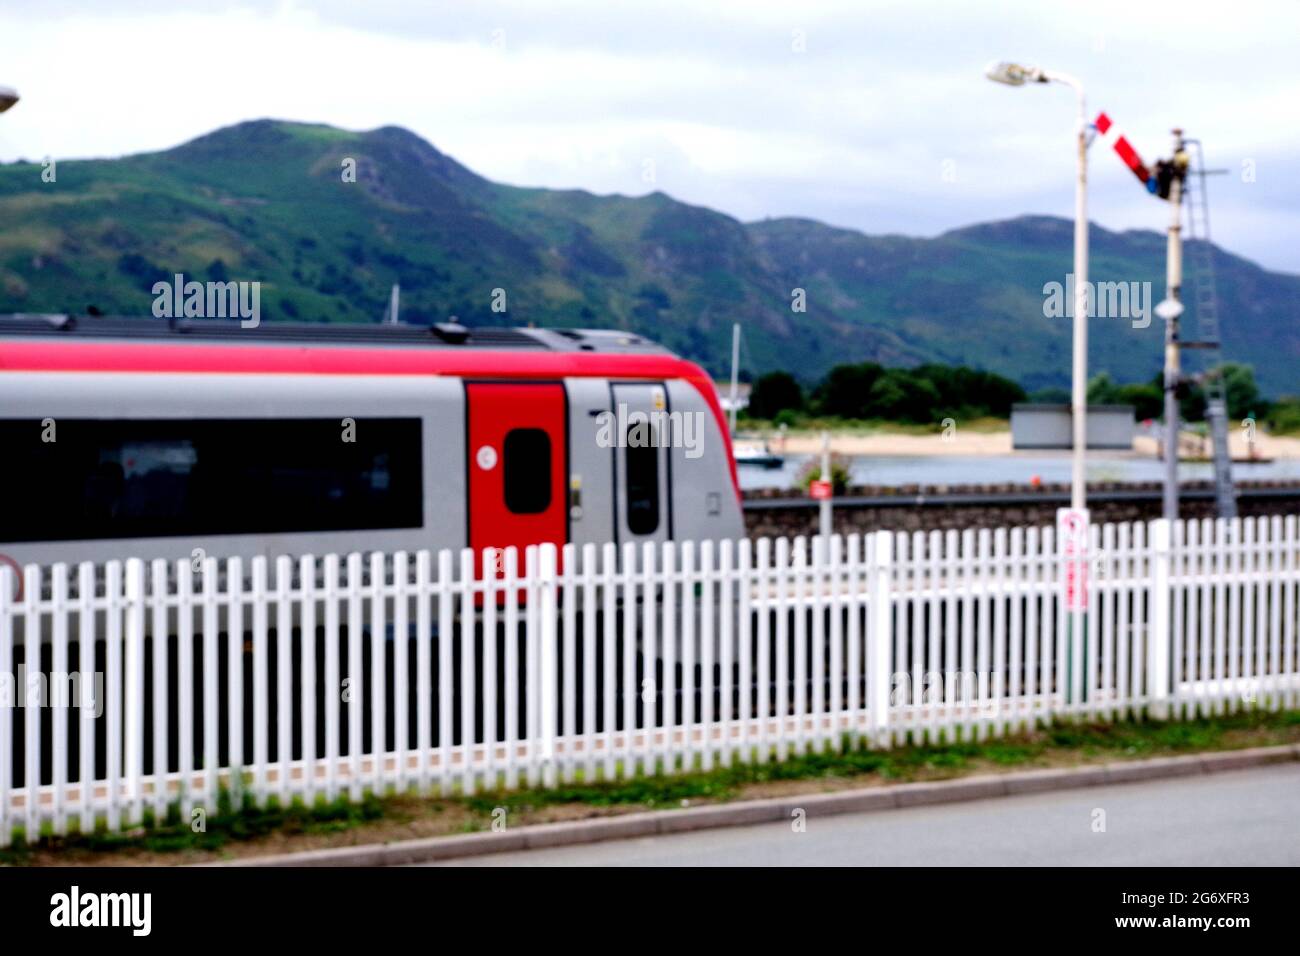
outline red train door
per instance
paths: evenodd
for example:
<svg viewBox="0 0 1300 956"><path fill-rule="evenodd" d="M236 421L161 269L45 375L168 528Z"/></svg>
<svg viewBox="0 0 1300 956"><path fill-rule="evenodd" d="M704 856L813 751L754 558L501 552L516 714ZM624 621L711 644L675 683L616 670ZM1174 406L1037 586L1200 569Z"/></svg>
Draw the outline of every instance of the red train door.
<svg viewBox="0 0 1300 956"><path fill-rule="evenodd" d="M567 541L567 500L565 479L567 464L566 397L562 383L466 383L469 545L474 549L518 546L520 567L523 571L523 550L527 545L551 542L559 546Z"/></svg>

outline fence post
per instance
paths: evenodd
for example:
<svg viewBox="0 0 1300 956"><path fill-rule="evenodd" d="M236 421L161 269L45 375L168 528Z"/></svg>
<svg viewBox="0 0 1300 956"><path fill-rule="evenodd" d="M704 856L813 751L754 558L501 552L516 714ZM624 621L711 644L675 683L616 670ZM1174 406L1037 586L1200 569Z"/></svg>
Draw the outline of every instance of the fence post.
<svg viewBox="0 0 1300 956"><path fill-rule="evenodd" d="M829 496L820 500L819 515L819 546L825 549L833 530L832 500ZM820 479L831 484L832 490L830 435L828 431L822 431L821 438Z"/></svg>
<svg viewBox="0 0 1300 956"><path fill-rule="evenodd" d="M1150 614L1147 647L1147 679L1146 684L1149 714L1161 720L1167 717L1170 688L1171 592L1171 549L1172 527L1170 520L1163 518L1150 522L1150 537L1152 561L1149 597Z"/></svg>
<svg viewBox="0 0 1300 956"><path fill-rule="evenodd" d="M539 549L539 573L538 592L539 596L540 682L539 696L540 710L540 746L542 781L544 786L550 787L556 784L556 767L554 753L556 724L557 690L556 644L557 640L557 549L553 543L542 543Z"/></svg>
<svg viewBox="0 0 1300 956"><path fill-rule="evenodd" d="M871 717L872 735L877 746L888 747L890 742L889 719L891 674L891 651L893 643L892 570L892 531L876 531L874 535L873 559L871 567L871 625L868 631L867 655L869 682L869 710Z"/></svg>
<svg viewBox="0 0 1300 956"><path fill-rule="evenodd" d="M144 652L144 561L138 558L129 558L125 567L125 713L125 751L124 772L127 778L130 801L128 805L128 822L134 824L140 822L142 809ZM154 786L161 786L163 774L156 774Z"/></svg>

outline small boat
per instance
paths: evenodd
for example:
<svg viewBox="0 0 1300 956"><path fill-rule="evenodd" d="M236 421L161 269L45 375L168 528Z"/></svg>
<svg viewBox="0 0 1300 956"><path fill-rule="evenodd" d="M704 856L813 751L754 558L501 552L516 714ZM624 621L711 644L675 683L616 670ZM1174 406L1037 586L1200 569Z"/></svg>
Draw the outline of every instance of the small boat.
<svg viewBox="0 0 1300 956"><path fill-rule="evenodd" d="M735 462L739 466L746 466L759 467L767 469L777 469L784 465L784 456L772 452L766 443L759 445L751 444L736 445L734 449Z"/></svg>

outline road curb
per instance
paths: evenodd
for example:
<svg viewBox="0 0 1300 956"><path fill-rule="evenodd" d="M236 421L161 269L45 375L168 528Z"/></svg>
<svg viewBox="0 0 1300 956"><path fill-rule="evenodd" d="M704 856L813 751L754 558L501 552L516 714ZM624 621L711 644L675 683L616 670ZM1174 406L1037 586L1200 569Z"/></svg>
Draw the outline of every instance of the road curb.
<svg viewBox="0 0 1300 956"><path fill-rule="evenodd" d="M307 867L389 866L433 862L530 849L573 845L791 820L798 810L810 817L952 803L1006 796L1224 772L1300 760L1300 744L1274 746L1086 766L970 776L950 780L879 786L839 792L806 794L680 809L641 812L569 822L532 825L511 830L435 837L389 843L325 849L204 864L210 866Z"/></svg>

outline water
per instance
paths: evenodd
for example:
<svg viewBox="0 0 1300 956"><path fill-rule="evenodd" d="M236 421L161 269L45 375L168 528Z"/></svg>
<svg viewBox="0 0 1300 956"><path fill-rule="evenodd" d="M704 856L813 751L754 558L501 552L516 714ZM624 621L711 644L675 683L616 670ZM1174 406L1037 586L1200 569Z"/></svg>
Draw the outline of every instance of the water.
<svg viewBox="0 0 1300 956"><path fill-rule="evenodd" d="M1053 455L1013 453L1001 456L858 456L850 459L850 484L892 486L915 484L926 485L990 484L1007 483L1028 484L1035 474L1044 483L1069 483L1072 460L1067 453ZM1163 463L1155 459L1090 453L1086 460L1086 475L1089 482L1157 482L1163 480ZM741 489L793 488L798 472L813 455L788 455L782 468L770 470L740 465L738 472ZM1272 462L1249 464L1233 463L1234 480L1300 480L1300 459L1278 459ZM1182 481L1209 481L1214 478L1210 463L1184 463L1178 470Z"/></svg>

